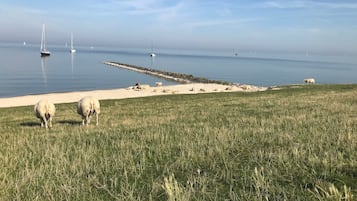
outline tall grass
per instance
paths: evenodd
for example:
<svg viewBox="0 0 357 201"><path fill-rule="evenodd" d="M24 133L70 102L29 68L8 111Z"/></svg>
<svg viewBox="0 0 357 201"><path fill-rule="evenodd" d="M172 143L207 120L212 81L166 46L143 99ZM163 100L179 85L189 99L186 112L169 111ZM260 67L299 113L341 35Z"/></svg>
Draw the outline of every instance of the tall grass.
<svg viewBox="0 0 357 201"><path fill-rule="evenodd" d="M75 109L76 104L58 104L53 128L48 130L40 128L40 123L34 116L32 107L19 107L0 109L0 193L0 200L254 200L357 200L357 85L289 86L281 90L252 93L226 93L191 95L175 95L118 100L101 101L100 126L81 127L81 120Z"/></svg>

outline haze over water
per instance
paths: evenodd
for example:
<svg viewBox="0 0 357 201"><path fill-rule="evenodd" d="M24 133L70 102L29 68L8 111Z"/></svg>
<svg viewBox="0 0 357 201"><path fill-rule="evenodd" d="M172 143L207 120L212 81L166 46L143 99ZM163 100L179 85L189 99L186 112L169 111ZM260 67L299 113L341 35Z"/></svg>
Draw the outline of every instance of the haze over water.
<svg viewBox="0 0 357 201"><path fill-rule="evenodd" d="M233 52L210 52L167 50L157 50L157 55L153 60L149 55L150 50L138 49L88 48L90 47L77 48L78 53L70 54L68 48L55 46L49 48L53 54L49 57L40 58L38 45L0 44L0 68L1 72L0 79L0 97L8 97L31 94L104 89L125 88L133 85L137 82L153 85L157 81L161 81L165 84L175 84L174 82L131 71L111 67L103 64L102 61L113 61L173 72L191 74L195 76L244 84L251 84L261 86L268 86L294 84L302 84L303 78L314 77L318 83L357 83L357 62L353 58L332 56L327 57L302 55L263 54L244 52L235 57Z"/></svg>

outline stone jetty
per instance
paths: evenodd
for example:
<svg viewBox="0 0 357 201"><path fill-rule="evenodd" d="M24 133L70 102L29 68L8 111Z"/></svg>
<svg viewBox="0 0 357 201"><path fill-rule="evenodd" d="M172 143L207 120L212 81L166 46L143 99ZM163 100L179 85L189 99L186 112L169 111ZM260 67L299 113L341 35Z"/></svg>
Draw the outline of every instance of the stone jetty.
<svg viewBox="0 0 357 201"><path fill-rule="evenodd" d="M155 69L147 68L128 64L118 63L120 62L105 61L104 64L116 67L134 71L158 77L177 82L182 83L212 83L228 85L232 85L233 83L228 82L224 81L211 80L206 78L198 77L194 77L193 75L178 73L163 71Z"/></svg>

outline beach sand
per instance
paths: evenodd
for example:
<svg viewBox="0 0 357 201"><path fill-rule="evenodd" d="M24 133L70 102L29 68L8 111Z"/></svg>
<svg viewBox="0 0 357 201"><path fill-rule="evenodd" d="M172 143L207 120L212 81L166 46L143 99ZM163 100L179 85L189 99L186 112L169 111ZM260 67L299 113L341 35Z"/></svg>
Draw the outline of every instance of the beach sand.
<svg viewBox="0 0 357 201"><path fill-rule="evenodd" d="M79 101L83 97L88 96L92 96L98 98L99 100L116 99L120 99L140 97L154 96L158 95L181 94L189 94L221 92L249 92L262 91L267 90L267 87L259 87L248 85L234 85L230 86L218 84L189 83L191 84L184 84L161 86L154 86L148 87L148 85L143 85L142 89L138 89L137 85L126 88L104 90L82 91L77 92L55 93L22 96L6 98L0 98L0 108L5 108L9 107L22 106L34 105L40 100L45 98L49 100L55 104L60 103L70 103Z"/></svg>

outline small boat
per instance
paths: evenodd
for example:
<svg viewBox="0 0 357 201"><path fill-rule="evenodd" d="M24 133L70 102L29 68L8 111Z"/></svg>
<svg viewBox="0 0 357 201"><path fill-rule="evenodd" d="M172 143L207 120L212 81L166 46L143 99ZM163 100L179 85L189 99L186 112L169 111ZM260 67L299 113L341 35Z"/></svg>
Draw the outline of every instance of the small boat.
<svg viewBox="0 0 357 201"><path fill-rule="evenodd" d="M156 55L153 51L153 45L151 45L151 50L150 57L155 57Z"/></svg>
<svg viewBox="0 0 357 201"><path fill-rule="evenodd" d="M76 51L76 49L74 49L73 44L73 33L71 33L71 47L70 51L71 53L75 53Z"/></svg>
<svg viewBox="0 0 357 201"><path fill-rule="evenodd" d="M45 25L43 24L42 28L42 32L41 45L41 49L40 51L41 57L48 56L50 56L51 52L50 54L50 51L46 50L45 39Z"/></svg>

